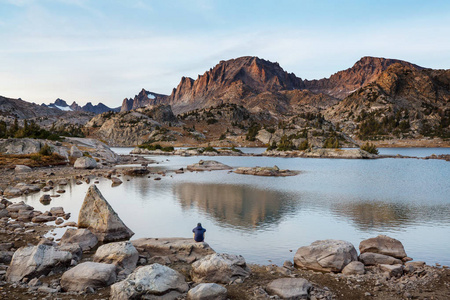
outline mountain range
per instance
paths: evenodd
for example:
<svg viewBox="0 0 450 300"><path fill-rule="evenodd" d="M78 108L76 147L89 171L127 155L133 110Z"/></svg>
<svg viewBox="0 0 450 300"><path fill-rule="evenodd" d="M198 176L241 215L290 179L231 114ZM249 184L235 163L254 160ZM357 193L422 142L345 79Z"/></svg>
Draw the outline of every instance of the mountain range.
<svg viewBox="0 0 450 300"><path fill-rule="evenodd" d="M102 103L98 103L100 104L94 105L90 102L83 106L78 105L75 101L70 105L68 105L66 101L59 98L54 101L54 102L47 105L43 104L41 105L47 107L51 108L55 108L64 111L79 111L90 112L96 114L100 114L109 111L120 111L120 107L116 108L110 108Z"/></svg>

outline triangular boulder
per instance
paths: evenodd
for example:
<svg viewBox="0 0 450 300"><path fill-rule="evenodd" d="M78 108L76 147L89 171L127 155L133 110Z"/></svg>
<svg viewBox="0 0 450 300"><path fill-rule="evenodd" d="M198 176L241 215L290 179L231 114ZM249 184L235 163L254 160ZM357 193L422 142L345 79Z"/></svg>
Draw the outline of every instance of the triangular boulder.
<svg viewBox="0 0 450 300"><path fill-rule="evenodd" d="M91 232L95 234L100 242L109 242L123 240L127 240L135 234L126 226L103 196L96 186L92 184L89 188L79 213L78 222L78 228L88 228Z"/></svg>

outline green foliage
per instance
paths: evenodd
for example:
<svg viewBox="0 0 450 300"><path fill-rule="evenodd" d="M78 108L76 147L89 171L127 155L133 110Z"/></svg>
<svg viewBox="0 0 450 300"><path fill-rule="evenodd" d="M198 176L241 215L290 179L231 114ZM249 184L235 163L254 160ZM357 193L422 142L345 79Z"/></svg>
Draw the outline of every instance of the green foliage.
<svg viewBox="0 0 450 300"><path fill-rule="evenodd" d="M60 141L63 139L59 136L66 136L85 137L80 126L72 125L56 128L54 124L52 126L49 130L42 128L32 120L31 121L25 120L23 122L23 126L21 127L17 119L15 119L13 124L8 127L7 123L3 121L0 121L0 138L8 138L12 137L17 138L26 138L43 139L47 139L55 141Z"/></svg>
<svg viewBox="0 0 450 300"><path fill-rule="evenodd" d="M379 153L379 152L375 145L369 142L367 142L361 146L360 149L368 152L372 154L374 154L378 155Z"/></svg>
<svg viewBox="0 0 450 300"><path fill-rule="evenodd" d="M174 151L174 147L170 146L166 147L163 147L159 144L149 144L145 143L137 146L140 148L146 149L150 151L159 150L166 152L170 152Z"/></svg>
<svg viewBox="0 0 450 300"><path fill-rule="evenodd" d="M266 150L268 151L273 150L277 148L277 145L275 141L273 141L271 145L270 144Z"/></svg>
<svg viewBox="0 0 450 300"><path fill-rule="evenodd" d="M280 140L280 141L277 146L277 150L280 151L287 151L292 150L296 147L293 144L291 139L285 135L283 135Z"/></svg>
<svg viewBox="0 0 450 300"><path fill-rule="evenodd" d="M309 144L307 140L303 140L305 141L301 142L298 148L298 150L305 150L309 148Z"/></svg>
<svg viewBox="0 0 450 300"><path fill-rule="evenodd" d="M336 137L330 137L326 139L323 145L323 148L340 148L339 141Z"/></svg>
<svg viewBox="0 0 450 300"><path fill-rule="evenodd" d="M42 146L39 152L39 154L44 156L48 156L52 155L53 151L52 153L51 147L47 144L43 145L45 146Z"/></svg>
<svg viewBox="0 0 450 300"><path fill-rule="evenodd" d="M261 128L261 126L260 125L256 123L252 123L248 130L248 132L246 136L246 140L253 141L255 141L256 137L256 136Z"/></svg>
<svg viewBox="0 0 450 300"><path fill-rule="evenodd" d="M217 153L218 151L216 149L211 146L206 146L208 147L205 147L203 152L215 152Z"/></svg>

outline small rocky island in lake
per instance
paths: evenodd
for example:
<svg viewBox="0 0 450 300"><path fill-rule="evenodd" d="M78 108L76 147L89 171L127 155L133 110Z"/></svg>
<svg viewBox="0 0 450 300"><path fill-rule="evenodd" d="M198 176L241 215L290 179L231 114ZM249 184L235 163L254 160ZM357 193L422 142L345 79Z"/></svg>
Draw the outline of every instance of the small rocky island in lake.
<svg viewBox="0 0 450 300"><path fill-rule="evenodd" d="M222 170L228 170L233 169L229 166L224 164L217 161L209 160L203 161L205 160L200 160L199 162L194 164L190 165L187 166L187 170L192 171L203 171Z"/></svg>
<svg viewBox="0 0 450 300"><path fill-rule="evenodd" d="M278 168L277 166L271 167L260 167L256 166L258 167L243 167L237 168L234 172L238 174L252 175L261 176L277 176L275 177L293 176L297 175L301 172L285 169L283 170Z"/></svg>

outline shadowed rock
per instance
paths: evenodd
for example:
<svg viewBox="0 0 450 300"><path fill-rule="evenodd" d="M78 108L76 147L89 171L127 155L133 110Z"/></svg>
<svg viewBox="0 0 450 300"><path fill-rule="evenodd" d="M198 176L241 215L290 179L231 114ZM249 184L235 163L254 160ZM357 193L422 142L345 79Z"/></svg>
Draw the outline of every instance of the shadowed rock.
<svg viewBox="0 0 450 300"><path fill-rule="evenodd" d="M137 262L139 258L139 254L135 247L128 241L126 242L118 242L106 244L99 247L96 252L93 259L94 262L99 262L104 263L113 264L117 266L117 273L125 278L127 276L136 269Z"/></svg>
<svg viewBox="0 0 450 300"><path fill-rule="evenodd" d="M88 190L85 198L79 213L78 222L78 227L83 228L87 228L96 235L99 241L104 242L109 242L129 239L134 234L122 221L117 214L102 195L96 186L92 185Z"/></svg>
<svg viewBox="0 0 450 300"><path fill-rule="evenodd" d="M62 245L73 244L77 244L81 247L82 251L86 251L91 249L95 247L96 246L98 242L98 238L91 231L87 229L80 229L68 228L64 234L61 238L60 244Z"/></svg>
<svg viewBox="0 0 450 300"><path fill-rule="evenodd" d="M227 289L224 287L218 284L214 283L201 283L195 287L188 291L187 298L189 300L226 300L227 298Z"/></svg>

